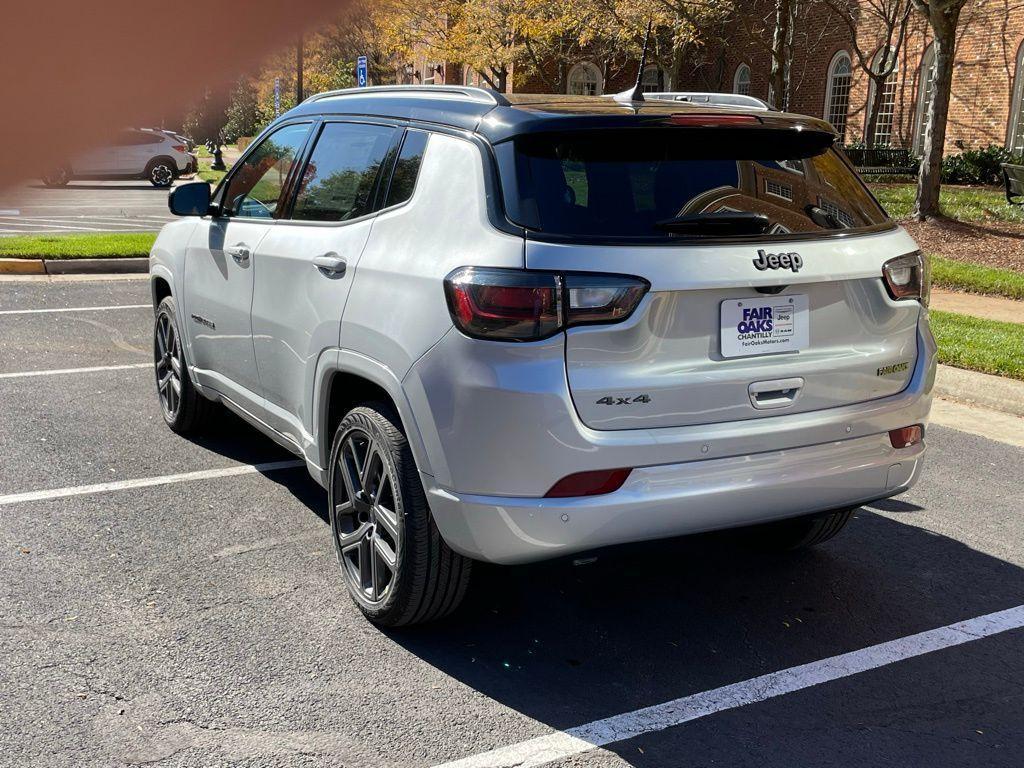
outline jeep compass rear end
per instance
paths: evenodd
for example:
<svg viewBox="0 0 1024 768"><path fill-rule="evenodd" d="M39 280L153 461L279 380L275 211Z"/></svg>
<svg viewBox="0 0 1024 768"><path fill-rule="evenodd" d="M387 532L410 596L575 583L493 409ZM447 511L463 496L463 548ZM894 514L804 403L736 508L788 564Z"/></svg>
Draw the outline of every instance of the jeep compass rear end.
<svg viewBox="0 0 1024 768"><path fill-rule="evenodd" d="M176 410L164 410L172 429L198 423L187 413L205 398L220 401L305 458L312 475L328 489L332 531L343 575L356 604L375 622L392 625L433 619L454 610L465 591L474 559L512 565L638 541L755 524L764 541L787 548L816 544L836 535L859 505L909 489L920 472L935 369L935 344L927 324L928 265L910 237L891 222L838 149L830 126L810 117L660 102L622 104L598 98L502 96L466 87L361 89L317 96L281 118L240 162L211 200L182 200L179 207L210 222L192 231L166 229L154 249L154 276L165 274L170 294L159 306L185 363ZM254 285L237 301L245 321L218 343L225 293L209 282L236 267L209 250L215 241ZM249 201L269 168L276 174L272 193L256 207ZM180 353L157 338L158 379ZM188 272L217 264L190 297ZM242 224L248 211L265 211L256 228ZM181 327L185 316L207 321Z"/></svg>

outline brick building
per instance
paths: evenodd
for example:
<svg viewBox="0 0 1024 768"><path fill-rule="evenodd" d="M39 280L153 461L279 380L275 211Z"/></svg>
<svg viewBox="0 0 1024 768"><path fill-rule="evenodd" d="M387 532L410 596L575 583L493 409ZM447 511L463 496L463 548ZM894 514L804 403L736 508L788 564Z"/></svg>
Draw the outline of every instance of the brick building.
<svg viewBox="0 0 1024 768"><path fill-rule="evenodd" d="M876 142L921 151L933 60L930 30L916 13L912 15L905 42L898 53L898 66L877 96L859 63L847 27L822 4L808 3L803 6L795 29L789 110L829 119L851 144L863 138L871 99L882 98ZM1019 0L977 0L963 9L956 58L947 136L946 153L997 143L1024 152L1024 7ZM695 47L673 67L670 62L649 64L644 74L645 90L732 91L769 99L770 52L743 25L733 20L714 35L730 43ZM631 87L636 77L638 61L610 60L580 55L577 60L545 63L543 72L511 72L509 90L519 92L613 93ZM430 82L488 85L479 74L458 65L418 61L400 81L417 83L416 75ZM884 36L882 28L862 13L859 22L861 46L877 58ZM877 39L877 49L866 44Z"/></svg>

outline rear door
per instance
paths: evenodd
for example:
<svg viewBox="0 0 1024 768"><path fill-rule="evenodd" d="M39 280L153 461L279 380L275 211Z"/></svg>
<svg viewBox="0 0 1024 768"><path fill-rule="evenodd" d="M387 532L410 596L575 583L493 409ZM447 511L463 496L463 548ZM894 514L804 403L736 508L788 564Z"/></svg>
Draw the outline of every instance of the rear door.
<svg viewBox="0 0 1024 768"><path fill-rule="evenodd" d="M263 402L256 365L250 312L252 304L256 265L252 254L276 224L276 216L297 159L307 140L312 122L286 124L262 140L234 167L215 198L222 213L214 217L204 217L193 233L187 249L184 280L185 316L179 321L187 326L192 361L199 382L226 395L248 410L261 410Z"/></svg>
<svg viewBox="0 0 1024 768"><path fill-rule="evenodd" d="M735 129L697 132L646 129L642 140L609 132L596 139L562 134L521 147L534 186L520 184L519 194L532 189L537 195L538 231L527 237L526 262L529 268L635 275L649 281L651 289L634 314L623 323L569 328L566 339L566 366L571 393L581 420L597 429L655 428L742 420L831 408L896 394L908 385L916 361L919 302L891 299L881 278L884 261L916 250L912 239L893 226L850 168L824 143Z"/></svg>
<svg viewBox="0 0 1024 768"><path fill-rule="evenodd" d="M254 259L256 277L252 308L252 322L256 360L269 424L302 446L304 425L308 425L317 364L324 350L338 348L342 314L373 222L372 214L381 207L387 190L381 187L389 176L403 131L395 126L356 122L325 122L299 178L292 208L255 248Z"/></svg>

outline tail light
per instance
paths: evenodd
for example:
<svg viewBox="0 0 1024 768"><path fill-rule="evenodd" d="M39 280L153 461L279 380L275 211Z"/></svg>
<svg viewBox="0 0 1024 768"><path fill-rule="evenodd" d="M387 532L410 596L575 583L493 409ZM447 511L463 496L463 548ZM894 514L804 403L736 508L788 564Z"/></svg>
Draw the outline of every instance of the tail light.
<svg viewBox="0 0 1024 768"><path fill-rule="evenodd" d="M172 145L172 149L176 151L184 153L187 152L187 146L183 145Z"/></svg>
<svg viewBox="0 0 1024 768"><path fill-rule="evenodd" d="M569 475L556 482L545 495L546 498L560 498L599 495L611 493L619 489L625 482L631 472L631 468L619 468L619 469L588 471Z"/></svg>
<svg viewBox="0 0 1024 768"><path fill-rule="evenodd" d="M619 322L630 316L649 287L648 282L633 277L576 273L561 273L497 268L463 267L450 274L445 281L445 292L453 322L463 333L476 338L512 341L532 341L549 337L568 327L585 324Z"/></svg>
<svg viewBox="0 0 1024 768"><path fill-rule="evenodd" d="M916 299L927 307L930 284L926 260L921 251L893 258L883 264L882 273L889 294L895 300Z"/></svg>

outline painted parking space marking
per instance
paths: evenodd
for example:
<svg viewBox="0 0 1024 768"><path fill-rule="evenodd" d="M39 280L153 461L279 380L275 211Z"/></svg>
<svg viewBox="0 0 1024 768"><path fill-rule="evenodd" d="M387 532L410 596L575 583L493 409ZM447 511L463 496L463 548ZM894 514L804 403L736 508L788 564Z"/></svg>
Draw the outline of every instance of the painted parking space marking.
<svg viewBox="0 0 1024 768"><path fill-rule="evenodd" d="M729 685L607 718L443 764L436 768L530 768L583 753L610 744L683 724L706 716L760 702L941 650L954 647L1012 630L1024 628L1024 605L1021 605L807 664L793 667Z"/></svg>
<svg viewBox="0 0 1024 768"><path fill-rule="evenodd" d="M34 377L59 375L80 374L109 371L129 370L133 369L152 368L154 363L139 363L108 366L102 366L62 369L54 369L5 373L0 373L0 379L10 379Z"/></svg>
<svg viewBox="0 0 1024 768"><path fill-rule="evenodd" d="M303 461L297 459L255 464L248 464L222 468L94 484L10 494L0 496L0 506L110 492L172 484L279 471L305 466Z"/></svg>
<svg viewBox="0 0 1024 768"><path fill-rule="evenodd" d="M153 308L151 304L131 304L127 305L94 306L84 307L48 308L12 310L0 310L0 315L19 315L44 314L74 312L84 312L105 311L142 308L149 309Z"/></svg>

